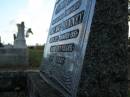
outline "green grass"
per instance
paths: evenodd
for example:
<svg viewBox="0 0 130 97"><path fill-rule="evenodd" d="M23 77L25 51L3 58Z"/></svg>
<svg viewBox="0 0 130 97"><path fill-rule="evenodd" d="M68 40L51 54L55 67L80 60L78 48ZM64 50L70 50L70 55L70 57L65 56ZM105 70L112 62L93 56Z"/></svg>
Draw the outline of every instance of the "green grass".
<svg viewBox="0 0 130 97"><path fill-rule="evenodd" d="M130 89L128 92L128 97L130 97Z"/></svg>
<svg viewBox="0 0 130 97"><path fill-rule="evenodd" d="M29 53L29 65L32 67L39 67L40 66L43 54L43 48L42 47L40 48L30 48L28 49Z"/></svg>

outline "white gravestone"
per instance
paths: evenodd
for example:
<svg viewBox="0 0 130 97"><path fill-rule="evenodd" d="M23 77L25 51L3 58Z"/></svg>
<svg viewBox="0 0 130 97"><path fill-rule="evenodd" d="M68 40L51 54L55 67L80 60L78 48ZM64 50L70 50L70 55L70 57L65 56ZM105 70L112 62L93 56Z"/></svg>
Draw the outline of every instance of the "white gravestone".
<svg viewBox="0 0 130 97"><path fill-rule="evenodd" d="M25 37L24 32L24 30L25 26L23 21L21 24L17 24L18 30L18 32L15 40L14 41L14 48L27 48Z"/></svg>

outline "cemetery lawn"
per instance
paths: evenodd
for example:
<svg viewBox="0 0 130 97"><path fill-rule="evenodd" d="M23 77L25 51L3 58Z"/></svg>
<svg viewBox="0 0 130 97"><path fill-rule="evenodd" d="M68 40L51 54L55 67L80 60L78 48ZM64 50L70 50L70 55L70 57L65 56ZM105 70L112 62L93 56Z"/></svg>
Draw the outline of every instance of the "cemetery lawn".
<svg viewBox="0 0 130 97"><path fill-rule="evenodd" d="M29 56L29 65L33 68L38 68L40 66L43 54L43 46L38 46L34 47L30 47L28 48Z"/></svg>
<svg viewBox="0 0 130 97"><path fill-rule="evenodd" d="M130 97L130 90L128 90L128 97Z"/></svg>

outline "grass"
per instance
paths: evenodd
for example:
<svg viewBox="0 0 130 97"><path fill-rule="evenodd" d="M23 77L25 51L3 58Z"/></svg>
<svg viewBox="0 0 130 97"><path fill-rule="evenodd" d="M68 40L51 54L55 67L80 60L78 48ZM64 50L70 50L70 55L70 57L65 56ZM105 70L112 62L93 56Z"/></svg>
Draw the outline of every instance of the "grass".
<svg viewBox="0 0 130 97"><path fill-rule="evenodd" d="M32 67L39 67L40 66L43 54L43 46L40 47L28 48L29 54L29 65Z"/></svg>
<svg viewBox="0 0 130 97"><path fill-rule="evenodd" d="M130 89L128 92L128 97L130 97Z"/></svg>

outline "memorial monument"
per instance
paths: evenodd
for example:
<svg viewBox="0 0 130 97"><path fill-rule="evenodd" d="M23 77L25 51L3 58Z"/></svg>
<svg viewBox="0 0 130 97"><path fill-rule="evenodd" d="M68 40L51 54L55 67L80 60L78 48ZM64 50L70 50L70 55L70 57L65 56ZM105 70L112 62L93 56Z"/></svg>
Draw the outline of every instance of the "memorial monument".
<svg viewBox="0 0 130 97"><path fill-rule="evenodd" d="M25 39L25 33L24 29L25 27L24 22L21 22L21 24L17 24L18 30L17 36L15 36L14 45L15 48L27 48L26 42Z"/></svg>
<svg viewBox="0 0 130 97"><path fill-rule="evenodd" d="M80 78L83 67L83 64L86 51L88 40L90 32L90 29L93 17L95 6L96 0L62 0L57 3L56 3L50 28L50 30L47 42L45 48L43 62L41 69L41 77L54 87L58 89L61 93L62 92L65 97L76 97L76 94L78 90L78 86L80 82Z"/></svg>
<svg viewBox="0 0 130 97"><path fill-rule="evenodd" d="M17 36L16 36L14 41L14 45L11 45L7 44L9 45L4 45L3 48L0 48L0 68L9 68L13 67L14 68L21 69L21 67L23 68L28 66L28 55L26 42L24 32L25 25L24 27L24 22L20 23L22 24L17 24L18 30Z"/></svg>
<svg viewBox="0 0 130 97"><path fill-rule="evenodd" d="M128 1L122 0L58 0L55 6L49 33L44 53L43 62L40 70L41 72L40 74L44 81L45 81L49 84L56 89L66 97L127 97L127 40L128 36L127 25L127 6Z"/></svg>
<svg viewBox="0 0 130 97"><path fill-rule="evenodd" d="M54 10L52 20L46 45L45 44L45 49L42 63L40 68L40 72L36 71L28 72L27 78L27 91L28 97L128 97L128 92L127 94L128 88L127 59L127 49L128 43L127 45L128 33L128 15L127 17L128 10L127 6L128 0L57 0ZM5 72L9 76L3 79L2 76L0 77L0 89L8 89L8 86L13 86L8 79L15 78L19 76L19 75L13 74L16 77L13 77L11 73ZM22 44L25 48L26 47L24 39L24 33L17 35L18 40L22 40L20 42L18 41L21 45L14 45L19 48ZM24 23L22 23L18 26L20 31L22 27L22 31L23 33ZM25 84L19 87L24 87L24 91L26 90L25 88L26 80L23 81ZM21 76L25 79L26 74L22 75L20 71ZM15 85L13 89L17 89L19 85ZM0 55L6 51L0 51ZM7 80L7 85L3 85ZM17 82L13 80L12 82ZM4 74L0 73L3 76Z"/></svg>

